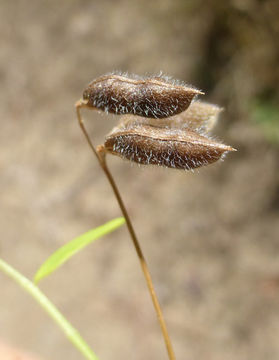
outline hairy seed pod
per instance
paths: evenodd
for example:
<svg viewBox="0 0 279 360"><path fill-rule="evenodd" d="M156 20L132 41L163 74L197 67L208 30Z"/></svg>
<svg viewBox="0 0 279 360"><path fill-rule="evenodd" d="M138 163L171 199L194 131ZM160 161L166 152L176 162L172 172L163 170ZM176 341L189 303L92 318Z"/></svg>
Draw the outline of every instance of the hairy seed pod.
<svg viewBox="0 0 279 360"><path fill-rule="evenodd" d="M189 170L213 163L223 157L226 152L236 150L231 147L219 143L190 130L171 129L149 126L151 125L137 125L129 126L125 129L116 127L113 130L106 138L104 146L106 151L110 153L135 162L140 164L149 165L158 165L170 168Z"/></svg>
<svg viewBox="0 0 279 360"><path fill-rule="evenodd" d="M141 78L137 76L132 76L113 74L108 74L100 77L91 82L84 91L83 95L83 99L87 101L87 106L93 107L107 112L121 115L128 114L137 115L150 118L164 118L178 114L186 110L195 96L203 93L196 89L182 85L163 77L145 78Z"/></svg>
<svg viewBox="0 0 279 360"><path fill-rule="evenodd" d="M182 128L191 129L203 133L207 133L214 127L218 120L219 115L223 109L216 105L200 101L195 101L190 105L188 109L180 114L173 116L170 120L171 127L177 128Z"/></svg>
<svg viewBox="0 0 279 360"><path fill-rule="evenodd" d="M187 110L177 115L162 119L155 119L143 118L139 116L125 115L121 117L120 122L126 126L129 124L140 124L140 123L158 127L161 127L177 129L187 129L195 131L202 134L206 134L213 128L217 121L220 113L223 109L215 105L200 101L196 101L191 103L191 104Z"/></svg>

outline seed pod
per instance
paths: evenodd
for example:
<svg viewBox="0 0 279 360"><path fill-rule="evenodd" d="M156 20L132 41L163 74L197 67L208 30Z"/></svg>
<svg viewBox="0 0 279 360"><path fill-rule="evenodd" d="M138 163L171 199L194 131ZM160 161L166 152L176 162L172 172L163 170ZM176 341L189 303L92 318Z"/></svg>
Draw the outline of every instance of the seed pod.
<svg viewBox="0 0 279 360"><path fill-rule="evenodd" d="M155 119L143 118L138 116L126 115L121 117L120 123L126 124L138 124L142 123L153 126L177 129L187 129L196 131L199 133L206 134L213 128L217 121L220 113L223 109L215 105L200 101L196 101L191 103L191 104L187 110L177 115L170 117L162 119Z"/></svg>
<svg viewBox="0 0 279 360"><path fill-rule="evenodd" d="M206 133L210 131L215 125L218 120L219 115L223 109L216 105L200 101L194 101L189 107L186 111L171 118L170 121L171 127L175 127L190 129L198 131L202 133Z"/></svg>
<svg viewBox="0 0 279 360"><path fill-rule="evenodd" d="M203 93L196 89L182 85L163 77L146 78L142 78L135 76L129 77L126 75L108 74L100 77L91 82L85 90L83 94L83 99L87 101L87 105L107 112L121 115L128 114L138 115L143 117L156 118L164 118L178 114L186 110L195 96Z"/></svg>
<svg viewBox="0 0 279 360"><path fill-rule="evenodd" d="M111 133L106 138L104 146L106 151L110 153L135 162L141 164L148 165L150 164L179 169L189 170L203 166L214 162L223 157L226 152L236 150L231 147L221 144L206 137L198 134L190 130L170 129L150 126L145 124L129 126L128 124L127 129L115 127Z"/></svg>

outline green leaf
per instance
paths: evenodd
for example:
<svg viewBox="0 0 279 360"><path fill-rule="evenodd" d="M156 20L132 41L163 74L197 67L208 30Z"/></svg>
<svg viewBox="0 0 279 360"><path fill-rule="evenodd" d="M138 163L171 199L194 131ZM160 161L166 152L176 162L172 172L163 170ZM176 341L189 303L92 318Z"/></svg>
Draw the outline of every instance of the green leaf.
<svg viewBox="0 0 279 360"><path fill-rule="evenodd" d="M63 264L70 258L86 246L92 242L109 233L115 230L121 226L125 223L125 218L121 217L110 221L101 226L89 231L74 239L65 245L61 247L55 252L44 262L35 275L34 282L37 283L42 279L50 274L58 268Z"/></svg>
<svg viewBox="0 0 279 360"><path fill-rule="evenodd" d="M39 288L35 285L27 278L21 274L0 258L0 269L7 275L11 278L36 300L38 304L42 307L55 322L65 335L72 343L83 355L85 359L92 360L99 360L95 354L84 340L79 333L68 321L54 305Z"/></svg>

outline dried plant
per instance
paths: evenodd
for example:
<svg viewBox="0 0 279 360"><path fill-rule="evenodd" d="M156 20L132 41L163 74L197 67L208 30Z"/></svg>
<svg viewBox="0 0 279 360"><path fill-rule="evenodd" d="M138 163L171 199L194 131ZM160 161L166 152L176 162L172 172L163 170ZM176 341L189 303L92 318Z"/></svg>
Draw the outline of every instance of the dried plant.
<svg viewBox="0 0 279 360"><path fill-rule="evenodd" d="M150 118L163 118L181 113L182 111L186 110L195 96L203 93L198 90L173 81L166 77L143 78L135 75L129 77L126 75L109 74L100 77L90 83L83 93L83 99L87 101L87 105L108 112L120 115L128 114L132 114Z"/></svg>
<svg viewBox="0 0 279 360"><path fill-rule="evenodd" d="M157 119L148 118L144 118L137 116L130 115L122 116L119 124L138 123L142 124L144 123L158 127L164 127L172 129L175 128L180 129L193 130L201 134L206 134L212 130L218 119L219 115L223 109L216 105L200 101L196 101L192 102L186 111L184 111L177 115L165 118Z"/></svg>
<svg viewBox="0 0 279 360"><path fill-rule="evenodd" d="M128 214L114 180L106 164L106 153L113 154L137 163L147 165L157 165L177 169L190 170L213 163L224 157L225 153L236 150L231 147L212 140L207 134L215 124L221 110L218 106L198 101L192 102L195 97L202 92L166 77L161 76L150 78L142 78L138 76L129 76L125 74L109 74L92 81L83 93L83 99L76 103L78 121L90 147L97 158L111 185L124 217L138 256L159 321L170 360L175 360L175 356L167 329L147 265ZM95 148L85 128L80 112L81 107L99 109L111 113L122 115L119 123L106 137L104 144Z"/></svg>
<svg viewBox="0 0 279 360"><path fill-rule="evenodd" d="M206 137L200 135L193 131L189 130L162 128L138 123L136 124L128 124L126 128L120 127L116 127L106 138L104 146L104 151L127 159L143 165L158 165L170 168L189 170L209 164L218 160L228 151L233 151L231 147L221 144Z"/></svg>

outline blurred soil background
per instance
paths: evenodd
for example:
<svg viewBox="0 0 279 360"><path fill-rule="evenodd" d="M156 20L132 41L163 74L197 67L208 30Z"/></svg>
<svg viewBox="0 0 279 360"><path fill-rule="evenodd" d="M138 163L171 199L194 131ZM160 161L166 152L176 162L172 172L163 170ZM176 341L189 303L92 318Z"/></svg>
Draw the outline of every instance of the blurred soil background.
<svg viewBox="0 0 279 360"><path fill-rule="evenodd" d="M5 1L0 2L0 93L1 97L0 168L0 256L31 279L42 262L56 249L78 235L121 214L107 181L90 151L80 131L75 117L74 104L81 97L84 87L95 77L116 69L144 75L162 72L196 86L207 93L203 98L226 108L213 135L236 148L239 152L229 154L226 160L193 173L155 168L138 167L115 157L108 160L130 214L151 270L178 359L235 360L279 360L279 169L278 165L279 145L279 0L184 1L180 0L58 1ZM167 359L163 341L137 258L126 228L122 228L89 247L40 284L41 288L78 329L102 360L123 359ZM3 342L37 355L42 360L78 359L82 358L36 303L5 275L0 274L0 337ZM96 145L103 142L104 136L119 119L84 110L87 125Z"/></svg>

